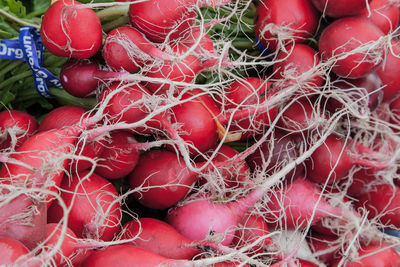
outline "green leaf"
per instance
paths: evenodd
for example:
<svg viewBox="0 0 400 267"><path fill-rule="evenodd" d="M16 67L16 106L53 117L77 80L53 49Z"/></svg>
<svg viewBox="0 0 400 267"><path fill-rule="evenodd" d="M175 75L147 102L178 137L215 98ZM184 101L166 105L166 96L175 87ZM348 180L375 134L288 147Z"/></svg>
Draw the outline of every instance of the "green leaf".
<svg viewBox="0 0 400 267"><path fill-rule="evenodd" d="M7 0L7 4L9 8L9 11L17 16L21 18L24 18L26 15L26 9L22 2L21 2L17 0Z"/></svg>
<svg viewBox="0 0 400 267"><path fill-rule="evenodd" d="M15 100L15 96L16 97L12 92L8 91L3 95L2 99L2 103L6 104L6 105L10 103L14 100Z"/></svg>

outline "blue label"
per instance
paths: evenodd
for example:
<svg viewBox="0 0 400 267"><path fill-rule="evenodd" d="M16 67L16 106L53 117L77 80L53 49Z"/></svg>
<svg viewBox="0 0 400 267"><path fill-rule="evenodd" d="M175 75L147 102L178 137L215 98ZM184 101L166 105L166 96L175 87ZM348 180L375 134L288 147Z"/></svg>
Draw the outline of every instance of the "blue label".
<svg viewBox="0 0 400 267"><path fill-rule="evenodd" d="M266 47L262 44L261 43L256 36L255 38L257 49L263 54L261 55L266 57L272 54L273 52Z"/></svg>
<svg viewBox="0 0 400 267"><path fill-rule="evenodd" d="M60 88L62 88L61 84L58 78L46 69L42 67L43 61L44 46L41 40L40 32L37 28L29 26L20 28L19 38L10 40L1 40L0 45L0 59L15 60L23 60L28 63L33 73L35 89L41 95L47 98L51 97L47 84Z"/></svg>

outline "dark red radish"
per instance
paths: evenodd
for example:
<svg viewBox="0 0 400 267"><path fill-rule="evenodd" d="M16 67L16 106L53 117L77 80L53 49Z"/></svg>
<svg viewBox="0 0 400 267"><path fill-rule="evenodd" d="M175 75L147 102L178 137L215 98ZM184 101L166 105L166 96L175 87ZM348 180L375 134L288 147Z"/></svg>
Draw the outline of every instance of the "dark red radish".
<svg viewBox="0 0 400 267"><path fill-rule="evenodd" d="M95 250L91 249L79 249L73 254L71 258L71 262L74 267L82 267L84 262L89 256L95 252ZM62 267L70 267L67 265L62 265Z"/></svg>
<svg viewBox="0 0 400 267"><path fill-rule="evenodd" d="M17 192L12 192L8 194L5 194L3 189L2 196L3 200L0 207L0 236L3 237L13 238L19 241L30 250L34 249L38 244L44 240L46 231L46 220L47 214L46 203L27 195L23 193L16 195Z"/></svg>
<svg viewBox="0 0 400 267"><path fill-rule="evenodd" d="M377 71L377 73L382 82L383 88L383 102L390 102L399 96L400 96L400 78L398 74L397 70L400 66L400 42L393 40L391 43L391 47L387 54L381 67Z"/></svg>
<svg viewBox="0 0 400 267"><path fill-rule="evenodd" d="M139 157L140 152L132 145L136 144L137 142L135 138L131 133L122 131L114 131L110 133L110 139L108 143L104 144L105 147L99 157L98 165L96 167L95 172L103 177L107 179L116 179L124 177L130 173L131 173L137 164Z"/></svg>
<svg viewBox="0 0 400 267"><path fill-rule="evenodd" d="M384 95L384 89L382 89L382 83L378 75L374 72L369 74L364 77L357 79L340 79L331 83L332 87L342 90L341 93L345 93L349 97L351 102L347 104L353 104L357 106L367 106L370 111L373 111L382 103ZM341 110L346 107L342 102L334 98L330 98L328 101L327 108L333 113ZM365 99L361 99L362 97L366 97Z"/></svg>
<svg viewBox="0 0 400 267"><path fill-rule="evenodd" d="M81 107L77 106L61 106L50 111L43 119L39 126L38 132L51 130L60 129L64 127L77 125L86 118L88 117L86 114L86 110ZM95 139L96 140L77 140L75 143L76 146L75 151L75 155L87 157L93 159L97 158L102 152L104 148L104 141ZM73 172L78 172L90 168L93 164L92 162L87 160L81 159L74 159L69 165L69 170Z"/></svg>
<svg viewBox="0 0 400 267"><path fill-rule="evenodd" d="M189 239L179 233L170 225L163 221L151 218L140 218L137 220L132 220L124 225L121 230L121 239L135 239L127 244L137 246L155 253L162 256L173 259L184 259L189 260L202 252L195 244L199 243Z"/></svg>
<svg viewBox="0 0 400 267"><path fill-rule="evenodd" d="M387 0L370 0L369 7L364 9L358 16L364 17L368 19L376 25L382 30L385 35L397 29L399 25L399 21L400 11L398 5L395 1ZM359 3L365 2L360 0Z"/></svg>
<svg viewBox="0 0 400 267"><path fill-rule="evenodd" d="M17 110L6 110L1 112L0 113L0 150L11 148L15 149L19 147L23 143L37 130L38 124L35 118L31 115L23 111ZM13 145L16 147L11 147Z"/></svg>
<svg viewBox="0 0 400 267"><path fill-rule="evenodd" d="M376 42L385 35L375 24L364 18L356 17L345 17L334 21L323 30L318 43L319 51L322 57L326 61L332 61L333 64L332 71L339 76L352 79L361 78L379 68L384 58L384 49L382 44L372 46L372 42Z"/></svg>
<svg viewBox="0 0 400 267"><path fill-rule="evenodd" d="M164 257L139 247L128 245L115 245L113 246L109 246L103 249L98 250L93 253L83 262L82 267L141 267L164 266L175 266L173 267L186 266L190 261L179 260L175 260Z"/></svg>
<svg viewBox="0 0 400 267"><path fill-rule="evenodd" d="M308 261L301 259L297 259L298 264L300 264L297 266L302 267L317 267L319 266L315 264L309 261Z"/></svg>
<svg viewBox="0 0 400 267"><path fill-rule="evenodd" d="M162 43L166 40L174 40L179 38L185 30L194 27L197 11L196 7L204 7L208 6L213 7L218 7L226 4L230 2L230 0L214 0L210 1L202 0L173 0L168 2L161 0L153 0L130 4L129 17L131 24L145 34L148 39L155 42Z"/></svg>
<svg viewBox="0 0 400 267"><path fill-rule="evenodd" d="M299 156L299 147L300 143L296 142L291 135L284 135L281 131L275 130L274 136L272 136L259 146L254 153L253 153L246 159L252 171L261 170L265 171L268 176L278 171L287 165L291 161ZM304 170L304 165L298 165L286 175L286 177L295 178L301 174Z"/></svg>
<svg viewBox="0 0 400 267"><path fill-rule="evenodd" d="M360 13L367 7L367 3L371 2L371 0L355 0L351 1L343 0L313 0L311 1L318 10L331 17L340 17L351 16L356 15Z"/></svg>
<svg viewBox="0 0 400 267"><path fill-rule="evenodd" d="M307 240L310 248L316 257L321 261L326 264L328 264L334 261L334 259L339 257L340 239L339 241L337 237L328 236L315 233L313 233L307 237ZM334 249L335 247L336 245L336 249Z"/></svg>
<svg viewBox="0 0 400 267"><path fill-rule="evenodd" d="M343 259L339 259L332 263L331 267L337 267L341 266L346 267L378 267L376 266L385 267L389 267L400 266L400 256L393 247L389 247L388 245L384 243L380 245L375 245L363 246L358 249L358 256L351 258L347 257Z"/></svg>
<svg viewBox="0 0 400 267"><path fill-rule="evenodd" d="M235 233L235 236L232 242L231 246L241 248L245 246L251 245L249 251L246 251L246 254L255 255L261 252L265 248L271 244L272 242L271 238L265 236L269 235L269 231L268 226L265 220L261 215L257 214L247 213L241 220L238 225L238 228Z"/></svg>
<svg viewBox="0 0 400 267"><path fill-rule="evenodd" d="M223 112L218 118L221 124L227 125L232 120L232 124L226 129L233 134L239 134L243 140L253 137L264 132L277 115L278 109L277 107L268 108L268 100L272 94L270 90L272 83L263 79L256 77L247 77L242 80L238 80L230 84L224 88L224 95L221 99L217 99L217 103ZM258 110L257 105L258 103L262 109Z"/></svg>
<svg viewBox="0 0 400 267"><path fill-rule="evenodd" d="M306 228L308 224L313 225L322 218L333 216L343 216L345 212L338 208L334 207L322 198L317 202L321 193L318 187L301 176L294 180L291 184L286 185L283 189L276 188L269 195L269 200L265 206L266 211L265 216L268 223L282 227L292 229L298 227Z"/></svg>
<svg viewBox="0 0 400 267"><path fill-rule="evenodd" d="M220 235L218 238L221 244L227 246L233 241L235 230L238 224L246 212L258 201L262 198L264 191L261 187L251 192L246 196L230 202L225 203L221 202L215 202L211 200L200 198L198 200L190 202L184 205L176 207L170 210L167 216L167 222L183 235L190 239L200 241L215 235Z"/></svg>
<svg viewBox="0 0 400 267"><path fill-rule="evenodd" d="M320 111L318 107L313 104L309 99L303 98L305 99L300 99L283 107L285 110L280 118L277 125L283 130L292 134L296 134L297 133L301 134L309 130L313 130L318 128L319 124L327 120L327 116Z"/></svg>
<svg viewBox="0 0 400 267"><path fill-rule="evenodd" d="M61 245L59 249L56 254L52 257L52 261L58 266L63 264L67 264L66 259L71 257L78 248L77 240L75 233L71 229L67 228L65 233L62 232L62 225L54 223L49 223L46 227L46 239L44 245L44 249L49 252L56 246L60 239L63 238Z"/></svg>
<svg viewBox="0 0 400 267"><path fill-rule="evenodd" d="M351 168L355 165L380 169L387 167L385 163L374 162L357 155L364 153L371 154L376 153L349 139L346 145L346 140L338 136L332 134L327 137L325 141L321 146L317 148L306 162L307 177L317 183L326 184L332 184L339 181L348 174ZM356 154L350 148L352 144L356 145Z"/></svg>
<svg viewBox="0 0 400 267"><path fill-rule="evenodd" d="M5 266L22 266L27 259L28 259L27 255L29 251L22 243L15 239L6 237L0 237L0 265Z"/></svg>
<svg viewBox="0 0 400 267"><path fill-rule="evenodd" d="M85 97L90 95L94 93L103 81L104 82L121 77L130 73L125 72L115 72L104 70L102 70L100 64L96 62L87 60L79 60L71 59L64 64L61 70L60 76L60 80L63 87L67 92L74 96L79 97Z"/></svg>
<svg viewBox="0 0 400 267"><path fill-rule="evenodd" d="M313 89L317 89L323 84L324 80L322 75L315 73L316 67L320 62L320 57L315 50L307 45L295 43L297 44L291 44L287 46L279 52L276 58L277 62L273 65L274 79L285 80L285 84L300 84L305 91L308 92L312 91Z"/></svg>
<svg viewBox="0 0 400 267"><path fill-rule="evenodd" d="M144 153L140 157L136 167L129 176L129 182L131 189L136 189L139 187L143 187L143 189L136 193L134 195L142 205L155 209L163 209L171 207L175 205L187 195L191 189L191 187L198 178L198 174L191 171L186 167L183 159L175 153L165 150L153 150Z"/></svg>
<svg viewBox="0 0 400 267"><path fill-rule="evenodd" d="M294 42L306 42L308 38L312 37L316 33L319 18L316 10L308 0L289 0L285 1L285 5L282 5L282 2L278 0L262 0L258 5L255 18L255 33L260 43L274 51L278 48Z"/></svg>
<svg viewBox="0 0 400 267"><path fill-rule="evenodd" d="M43 43L48 50L54 55L64 57L71 57L80 59L89 58L95 54L100 48L102 41L102 29L100 20L95 12L88 8L84 8L80 7L81 3L75 0L63 0L54 2L47 10L42 19L41 28L40 30Z"/></svg>
<svg viewBox="0 0 400 267"><path fill-rule="evenodd" d="M61 183L61 199L65 202L66 206L71 208L68 217L68 227L79 237L84 238L101 239L99 240L110 241L119 229L122 215L121 210L121 203L117 200L118 194L113 185L105 179L95 173L91 174L87 171L83 171L71 177L71 181L67 176ZM64 216L64 212L57 200L49 207L48 218L48 223L58 223Z"/></svg>
<svg viewBox="0 0 400 267"><path fill-rule="evenodd" d="M368 219L372 219L376 218L385 225L393 227L400 227L400 192L399 187L393 185L385 184L375 185L376 186L369 187L368 191L364 192L358 196L358 201L354 204L359 208L364 207L368 212Z"/></svg>
<svg viewBox="0 0 400 267"><path fill-rule="evenodd" d="M107 65L114 70L132 72L136 71L148 61L154 61L154 58L165 60L173 60L174 57L162 51L143 36L143 34L134 28L126 26L122 26L114 29L110 32L108 34L105 41L102 52L103 57Z"/></svg>
<svg viewBox="0 0 400 267"><path fill-rule="evenodd" d="M351 185L347 188L347 195L355 197L359 195L364 189L364 187L370 183L370 182L377 181L377 177L376 170L369 168L363 168L358 171L355 172L352 177L352 181Z"/></svg>

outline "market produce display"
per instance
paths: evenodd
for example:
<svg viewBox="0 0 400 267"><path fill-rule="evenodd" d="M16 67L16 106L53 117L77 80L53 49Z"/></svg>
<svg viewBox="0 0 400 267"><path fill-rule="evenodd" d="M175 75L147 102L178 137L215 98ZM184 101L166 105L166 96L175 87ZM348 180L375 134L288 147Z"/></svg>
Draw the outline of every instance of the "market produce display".
<svg viewBox="0 0 400 267"><path fill-rule="evenodd" d="M391 0L131 0L0 0L0 266L44 266L112 267L137 266L337 266L400 267L400 38L400 2Z"/></svg>

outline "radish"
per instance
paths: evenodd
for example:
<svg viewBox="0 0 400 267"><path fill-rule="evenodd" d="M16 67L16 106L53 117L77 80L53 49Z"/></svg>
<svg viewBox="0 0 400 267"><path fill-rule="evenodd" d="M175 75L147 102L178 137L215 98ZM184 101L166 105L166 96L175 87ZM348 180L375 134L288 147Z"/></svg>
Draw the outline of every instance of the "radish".
<svg viewBox="0 0 400 267"><path fill-rule="evenodd" d="M229 245L233 240L236 227L244 215L263 195L263 189L260 188L253 191L244 197L237 200L226 203L220 203L202 198L174 208L170 210L167 216L167 222L173 226L176 230L186 237L190 239L199 241L215 235L220 235L217 240L223 245Z"/></svg>
<svg viewBox="0 0 400 267"><path fill-rule="evenodd" d="M324 29L321 35L318 43L319 51L324 60L332 60L334 63L332 71L339 76L352 79L361 78L377 69L383 61L384 55L384 50L382 45L367 45L377 41L384 36L383 32L373 23L364 18L354 17L347 17L336 20Z"/></svg>
<svg viewBox="0 0 400 267"><path fill-rule="evenodd" d="M66 176L63 180L61 186L62 191L61 198L70 209L68 216L68 227L79 237L97 239L107 241L112 240L115 234L119 229L121 218L121 203L117 201L118 193L112 184L97 174L90 174L87 170L72 176L71 181ZM58 202L53 202L48 211L48 223L55 223L61 221L65 215L62 208Z"/></svg>
<svg viewBox="0 0 400 267"><path fill-rule="evenodd" d="M162 221L151 218L139 218L137 221L135 220L129 222L124 225L121 230L122 235L121 239L128 239L135 238L132 242L128 243L148 250L165 257L173 259L185 259L190 260L196 255L201 253L198 245L194 246L195 242L181 235L170 225Z"/></svg>
<svg viewBox="0 0 400 267"><path fill-rule="evenodd" d="M343 138L341 138L331 133L326 139L324 143L314 151L310 158L306 162L307 177L315 182L324 184L325 183L332 184L340 180L345 177L351 168L355 165L380 169L387 167L387 164L369 161L353 154ZM356 143L357 148L357 152L362 153L373 154L374 152L365 147L360 144ZM355 143L351 140L347 142L350 144Z"/></svg>
<svg viewBox="0 0 400 267"><path fill-rule="evenodd" d="M399 206L400 198L400 191L398 187L387 184L379 184L381 185L376 185L369 188L368 191L364 192L357 197L359 201L355 204L358 208L363 207L368 211L368 218L371 219L378 218L384 224L388 226L396 227L400 227L400 210Z"/></svg>
<svg viewBox="0 0 400 267"><path fill-rule="evenodd" d="M287 46L279 52L276 58L277 62L273 65L274 79L283 79L286 81L284 83L292 84L296 84L300 83L303 87L303 84L307 87L303 89L307 92L312 92L313 88L317 88L322 85L324 81L322 76L315 73L313 70L320 62L319 56L316 51L307 45L303 44L299 44L291 44Z"/></svg>
<svg viewBox="0 0 400 267"><path fill-rule="evenodd" d="M279 0L262 0L258 5L255 18L255 33L261 44L262 44L272 51L279 50L279 48L290 43L299 42L304 42L315 34L318 24L318 16L317 12L308 0L287 0L284 7Z"/></svg>
<svg viewBox="0 0 400 267"><path fill-rule="evenodd" d="M348 258L347 257L336 261L330 266L334 267L342 266L345 267L373 267L380 266L384 267L399 266L400 264L400 257L394 248L390 247L385 244L381 244L380 246L376 245L363 246L358 249L358 257L354 257L354 259Z"/></svg>
<svg viewBox="0 0 400 267"><path fill-rule="evenodd" d="M47 10L42 20L40 31L43 43L48 50L54 55L64 57L71 57L80 59L89 58L95 54L99 49L102 42L102 30L100 20L94 11L88 8L80 8L81 3L75 0L61 0L53 3Z"/></svg>
<svg viewBox="0 0 400 267"><path fill-rule="evenodd" d="M29 254L29 250L20 242L14 239L5 237L0 237L0 264L3 266L22 266L27 258L22 256L26 256Z"/></svg>
<svg viewBox="0 0 400 267"><path fill-rule="evenodd" d="M0 150L10 148L15 149L19 147L23 143L37 130L38 124L35 118L29 114L23 111L15 110L6 110L1 112L0 113Z"/></svg>
<svg viewBox="0 0 400 267"><path fill-rule="evenodd" d="M129 10L129 18L131 24L145 34L148 39L154 42L162 43L166 40L174 40L179 38L184 30L194 27L196 16L196 7L204 7L208 6L213 7L218 7L226 4L230 2L230 0L214 0L210 1L202 0L187 0L183 1L177 0L172 0L167 2L162 0L150 0L152 1L147 1L131 4Z"/></svg>
<svg viewBox="0 0 400 267"><path fill-rule="evenodd" d="M169 55L162 51L150 42L137 30L131 27L124 26L113 29L107 36L102 52L103 57L107 65L114 70L124 70L128 72L132 72L136 71L148 61L154 58L165 60L173 60L173 56Z"/></svg>
<svg viewBox="0 0 400 267"><path fill-rule="evenodd" d="M121 178L127 175L132 172L136 165L139 159L139 152L133 145L137 143L136 139L134 137L131 133L127 132L119 131L114 131L110 133L110 139L108 144L105 144L105 147L99 155L100 160L95 170L96 173L107 179L116 179Z"/></svg>
<svg viewBox="0 0 400 267"><path fill-rule="evenodd" d="M400 80L398 75L396 75L397 69L400 65L400 43L393 40L391 43L391 50L387 54L383 64L377 71L377 73L382 82L383 88L383 102L390 102L400 95L400 85L399 87Z"/></svg>
<svg viewBox="0 0 400 267"><path fill-rule="evenodd" d="M397 29L399 25L399 21L400 11L398 6L395 2L388 0L371 0L369 4L369 9L365 8L359 15L360 17L364 17L368 19L380 28L385 35ZM361 3L365 4L365 1L357 1ZM348 2L344 4L348 5Z"/></svg>
<svg viewBox="0 0 400 267"><path fill-rule="evenodd" d="M367 3L371 2L371 0L355 0L351 1L341 0L312 0L312 2L317 9L327 15L333 17L340 17L356 15L360 13L367 7Z"/></svg>
<svg viewBox="0 0 400 267"><path fill-rule="evenodd" d="M339 251L340 245L339 241L336 237L321 235L322 234L311 233L313 234L309 235L307 239L309 246L318 259L324 263L328 264L334 261L335 258L339 258Z"/></svg>

